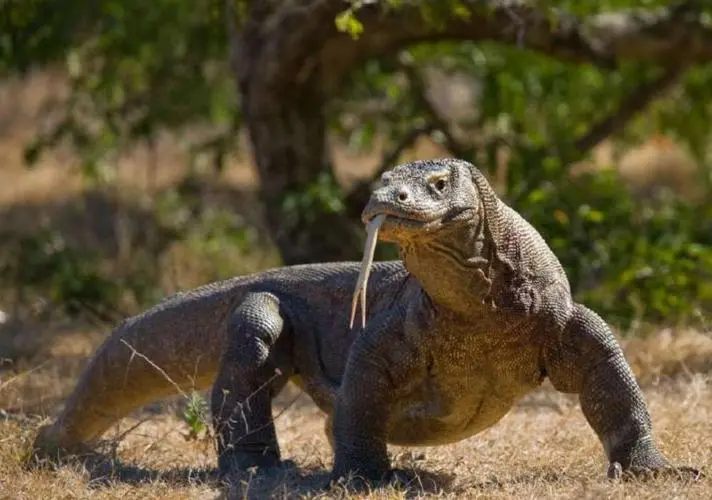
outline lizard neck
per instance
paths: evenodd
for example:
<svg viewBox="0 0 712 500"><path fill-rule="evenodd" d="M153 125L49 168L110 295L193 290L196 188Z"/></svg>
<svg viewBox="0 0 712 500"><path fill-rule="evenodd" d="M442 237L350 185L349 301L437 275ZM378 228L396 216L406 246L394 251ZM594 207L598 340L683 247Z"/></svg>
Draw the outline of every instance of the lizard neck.
<svg viewBox="0 0 712 500"><path fill-rule="evenodd" d="M435 237L422 242L410 242L400 246L401 257L407 269L420 283L426 293L435 305L451 310L461 315L478 314L485 308L490 308L490 292L498 263L495 240L485 218L478 215L472 221L442 231Z"/></svg>

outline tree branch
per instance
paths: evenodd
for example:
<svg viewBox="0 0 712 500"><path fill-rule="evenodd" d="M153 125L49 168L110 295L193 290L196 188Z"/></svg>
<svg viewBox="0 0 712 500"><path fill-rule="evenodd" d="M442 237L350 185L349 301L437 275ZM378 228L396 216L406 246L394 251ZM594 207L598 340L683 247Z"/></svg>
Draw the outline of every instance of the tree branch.
<svg viewBox="0 0 712 500"><path fill-rule="evenodd" d="M685 69L682 65L666 68L660 76L633 89L613 112L590 126L589 130L573 142L573 151L563 152L560 158L563 164L570 164L579 159L602 141L614 134L620 132L635 115L642 111L658 96L676 83L684 73ZM413 144L420 136L437 131L443 132L446 139L446 148L455 156L461 158L468 154L468 148L459 143L449 131L449 126L446 120L441 116L427 97L426 86L421 74L411 60L403 56L398 59L398 67L407 74L414 100L430 115L430 122L423 126L415 126L409 130L393 148L385 153L380 166L372 177L376 178L393 165L402 152ZM350 215L356 215L370 195L370 181L360 181L347 196L347 205ZM499 136L486 138L485 143L498 142L512 146L509 140ZM557 155L552 151L547 152L545 148L539 152L543 155Z"/></svg>
<svg viewBox="0 0 712 500"><path fill-rule="evenodd" d="M434 130L440 131L445 137L446 147L454 156L462 158L466 156L468 152L468 148L460 144L453 135L450 130L450 126L445 118L442 117L427 95L427 86L419 70L413 63L408 53L402 53L398 59L397 67L405 73L409 83L411 94L417 105L424 109L429 118Z"/></svg>
<svg viewBox="0 0 712 500"><path fill-rule="evenodd" d="M644 110L655 98L678 82L685 70L682 66L675 66L666 69L659 77L632 90L615 111L601 120L593 124L588 131L575 141L574 146L578 153L585 154L606 138L621 131L634 116Z"/></svg>
<svg viewBox="0 0 712 500"><path fill-rule="evenodd" d="M665 67L712 61L712 29L698 13L698 0L686 0L666 9L611 12L580 19L572 15L540 9L534 0L460 0L468 10L469 18L451 16L436 24L425 20L420 11L420 2L403 0L398 8L390 8L382 1L370 1L355 13L365 29L355 41L348 34L341 34L324 41L319 56L323 67L329 69L325 74L326 88L335 90L346 74L367 59L384 55L418 42L449 40L493 41L522 46L571 63L590 63L606 68L612 68L623 59L645 61Z"/></svg>
<svg viewBox="0 0 712 500"><path fill-rule="evenodd" d="M293 0L288 2L266 1L244 2L245 10L228 26L231 43L231 60L240 93L243 111L261 181L261 197L265 203L268 222L287 264L318 260L345 260L353 254L344 242L354 238L344 219L325 214L316 225L302 214L287 211L281 202L283 193L302 189L331 166L325 145L326 125L323 114L325 102L340 90L346 76L369 59L395 53L400 49L419 42L452 40L489 41L522 46L564 61L614 67L622 59L640 60L663 67L712 61L712 30L695 9L700 0L688 0L675 7L653 12L619 12L594 16L585 19L542 9L536 0L459 0L469 11L469 17L445 16L435 24L422 16L422 0L400 0L398 8L391 8L386 0L364 0L356 13L364 29L357 39L336 30L335 19L349 4L343 0ZM322 227L334 224L340 231L325 244ZM226 6L228 16L236 14Z"/></svg>

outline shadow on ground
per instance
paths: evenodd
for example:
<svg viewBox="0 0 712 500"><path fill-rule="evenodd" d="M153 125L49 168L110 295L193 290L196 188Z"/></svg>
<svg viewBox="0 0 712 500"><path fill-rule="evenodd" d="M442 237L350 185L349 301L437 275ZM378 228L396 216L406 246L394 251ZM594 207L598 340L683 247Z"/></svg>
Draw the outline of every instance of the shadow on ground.
<svg viewBox="0 0 712 500"><path fill-rule="evenodd" d="M290 460L286 460L280 468L242 471L225 479L219 477L218 470L214 468L195 469L182 467L165 470L161 470L128 463L101 455L94 455L80 460L74 459L71 464L82 469L87 476L87 483L93 489L112 488L119 482L136 486L157 482L176 487L203 485L215 490L219 498L248 498L252 499L275 498L302 498L306 496L343 496L348 494L370 492L372 488L351 480L335 484L329 482L329 470L313 467L300 467ZM384 483L383 487L399 491L407 498L416 498L426 494L437 495L447 491L454 481L454 475L414 468L398 470L399 485ZM68 462L56 466L45 463L31 467L49 468L66 466Z"/></svg>

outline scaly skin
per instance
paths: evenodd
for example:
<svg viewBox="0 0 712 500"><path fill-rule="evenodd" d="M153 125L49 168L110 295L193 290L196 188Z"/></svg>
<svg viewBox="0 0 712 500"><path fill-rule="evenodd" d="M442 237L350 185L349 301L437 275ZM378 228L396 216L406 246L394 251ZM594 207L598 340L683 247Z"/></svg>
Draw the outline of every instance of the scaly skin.
<svg viewBox="0 0 712 500"><path fill-rule="evenodd" d="M218 436L218 464L223 473L252 466L271 467L281 462L269 401L290 378L298 382L328 416L327 429L335 454L333 480L354 473L372 481L384 478L390 470L386 443L405 445L441 445L464 439L497 423L521 397L533 391L548 376L559 391L579 394L582 411L603 444L613 474L675 470L655 447L648 411L641 392L610 329L598 315L572 300L569 284L560 263L534 228L498 199L478 169L463 161L445 159L408 163L386 173L363 213L364 223L386 214L379 237L398 243L402 261L375 263L369 283L367 327L349 330L350 300L359 269L357 263L318 264L285 268L207 286L172 298L118 327L93 358L56 422L39 433L35 447L43 451L83 449L101 435L111 424L134 408L177 392L168 377L185 388L203 389L213 384L212 409Z"/></svg>

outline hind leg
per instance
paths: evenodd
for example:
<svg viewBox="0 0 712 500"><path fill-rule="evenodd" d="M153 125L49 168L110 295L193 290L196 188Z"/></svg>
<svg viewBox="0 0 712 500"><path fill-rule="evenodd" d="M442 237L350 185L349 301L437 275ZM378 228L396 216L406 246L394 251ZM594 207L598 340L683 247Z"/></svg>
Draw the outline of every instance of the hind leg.
<svg viewBox="0 0 712 500"><path fill-rule="evenodd" d="M289 375L284 367L288 346L282 349L283 341L277 347L277 342L285 328L285 322L280 310L279 299L270 293L254 293L247 296L233 312L228 322L227 342L212 392L211 407L217 439L218 465L222 474L255 466L266 467L279 465L280 455L271 409L271 399L284 384Z"/></svg>

